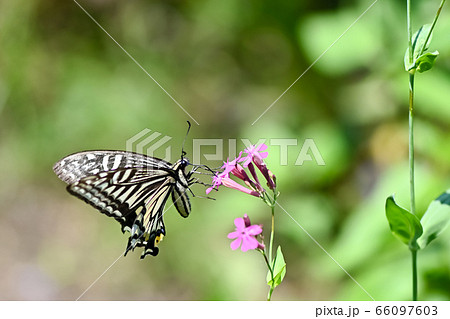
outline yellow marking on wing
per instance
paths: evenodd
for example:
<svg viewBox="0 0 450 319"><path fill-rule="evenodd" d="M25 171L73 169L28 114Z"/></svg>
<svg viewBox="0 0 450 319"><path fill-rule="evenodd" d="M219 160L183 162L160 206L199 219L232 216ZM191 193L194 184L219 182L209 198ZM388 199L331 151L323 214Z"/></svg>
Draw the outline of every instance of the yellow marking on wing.
<svg viewBox="0 0 450 319"><path fill-rule="evenodd" d="M156 247L160 242L161 241L163 240L164 234L160 234L162 235L156 236L154 246Z"/></svg>

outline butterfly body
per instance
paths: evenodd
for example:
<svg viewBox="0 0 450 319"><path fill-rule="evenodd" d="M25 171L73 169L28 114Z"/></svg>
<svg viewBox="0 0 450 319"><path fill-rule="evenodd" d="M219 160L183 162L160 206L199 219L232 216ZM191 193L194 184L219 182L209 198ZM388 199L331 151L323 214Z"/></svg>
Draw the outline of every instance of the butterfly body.
<svg viewBox="0 0 450 319"><path fill-rule="evenodd" d="M186 193L195 180L191 177L196 168L190 172L186 172L186 167L190 164L183 157L173 164L163 160L137 153L120 151L86 151L70 155L62 159L54 165L53 170L59 178L68 184L67 189L69 193L83 200L107 216L115 218L121 225L122 232L129 231L130 236L125 254L137 247L145 247L140 258L150 255L156 256L159 251L157 245L166 233L163 218L164 210L167 200L171 196L174 205L182 217L187 217L191 210L190 202Z"/></svg>

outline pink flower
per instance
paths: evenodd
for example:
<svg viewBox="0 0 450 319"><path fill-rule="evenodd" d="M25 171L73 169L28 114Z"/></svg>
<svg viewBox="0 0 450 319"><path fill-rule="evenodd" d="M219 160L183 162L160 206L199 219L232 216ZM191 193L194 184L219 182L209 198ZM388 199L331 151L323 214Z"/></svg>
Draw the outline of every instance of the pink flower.
<svg viewBox="0 0 450 319"><path fill-rule="evenodd" d="M256 187L259 189L262 188L256 175L255 169L254 168L252 162L256 165L262 174L265 178L267 182L268 187L273 190L276 188L276 180L274 175L268 169L266 165L263 160L265 158L268 156L268 152L261 152L267 150L267 145L261 144L262 145L254 146L252 145L243 152L249 154L240 160L244 162L243 165L244 167L248 167L253 177L256 181L256 184L260 187Z"/></svg>
<svg viewBox="0 0 450 319"><path fill-rule="evenodd" d="M235 167L231 172L231 174L235 176L241 180L249 187L254 190L256 190L261 193L262 192L264 192L264 190L259 184L257 177L254 182L248 175L242 166L238 164L237 163Z"/></svg>
<svg viewBox="0 0 450 319"><path fill-rule="evenodd" d="M261 144L257 146L253 145L252 145L243 151L248 155L239 160L244 162L242 166L247 167L250 162L256 158L263 160L262 159L267 157L268 156L268 152L261 152L264 151L269 147L265 144Z"/></svg>
<svg viewBox="0 0 450 319"><path fill-rule="evenodd" d="M232 171L235 167L238 161L241 161L241 157L242 153L241 151L239 154L234 160L230 161L229 162L229 158L225 164L225 161L221 168L225 169L224 170L223 173L227 173L227 174Z"/></svg>
<svg viewBox="0 0 450 319"><path fill-rule="evenodd" d="M245 150L248 156L242 157L242 152L234 159L232 161L228 160L222 166L223 171L220 173L213 176L213 184L205 191L208 195L213 189L217 189L221 185L238 190L256 197L262 197L266 190L264 188L261 184L256 173L255 165L257 167L266 180L268 187L272 190L276 190L276 181L275 177L268 169L263 159L268 156L268 152L263 152L267 149L267 145L263 144L256 146L252 145ZM237 183L230 178L230 173L234 176L243 181L246 187ZM245 170L246 167L250 171L250 176ZM237 163L239 162L243 162L242 166Z"/></svg>
<svg viewBox="0 0 450 319"><path fill-rule="evenodd" d="M244 170L242 166L238 164L236 164L231 172L233 175L242 180L245 182L250 181L250 180L247 174Z"/></svg>
<svg viewBox="0 0 450 319"><path fill-rule="evenodd" d="M254 160L253 161L260 171L265 178L267 182L268 187L273 190L276 188L276 178L274 174L269 170L263 160L259 158L254 158ZM251 162L249 165L249 169L251 164Z"/></svg>
<svg viewBox="0 0 450 319"><path fill-rule="evenodd" d="M227 237L230 239L235 239L230 245L231 249L235 250L241 246L241 250L245 252L246 251L259 248L260 249L264 249L264 245L257 240L256 236L262 233L262 225L251 225L249 217L245 214L243 218L237 218L233 221L236 227L236 231L229 233Z"/></svg>
<svg viewBox="0 0 450 319"><path fill-rule="evenodd" d="M223 185L226 187L238 190L247 194L248 194L252 195L256 197L260 197L260 194L256 191L243 186L235 181L229 178L222 178L221 183L222 181L222 185Z"/></svg>
<svg viewBox="0 0 450 319"><path fill-rule="evenodd" d="M250 162L247 167L249 170L251 174L255 181L256 181L255 186L260 192L264 192L265 191L263 187L262 187L260 183L254 167L252 163Z"/></svg>
<svg viewBox="0 0 450 319"><path fill-rule="evenodd" d="M206 190L206 194L208 194L214 189L218 190L217 189L218 186L222 185L222 180L223 178L227 178L229 177L229 173L236 167L237 161L239 161L242 153L241 151L238 156L234 160L225 162L224 163L221 168L225 170L224 171L217 175L213 176L213 183L211 187L210 187Z"/></svg>
<svg viewBox="0 0 450 319"><path fill-rule="evenodd" d="M206 190L206 194L208 194L215 188L217 191L217 187L221 185L222 183L222 179L223 179L225 175L223 175L222 173L214 176L213 177L213 183L211 187L210 187Z"/></svg>

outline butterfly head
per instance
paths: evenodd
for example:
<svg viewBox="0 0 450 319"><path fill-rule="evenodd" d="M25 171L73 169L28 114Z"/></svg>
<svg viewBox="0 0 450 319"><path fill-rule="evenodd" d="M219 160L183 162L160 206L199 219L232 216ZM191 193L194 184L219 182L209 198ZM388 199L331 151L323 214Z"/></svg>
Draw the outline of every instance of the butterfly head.
<svg viewBox="0 0 450 319"><path fill-rule="evenodd" d="M181 165L179 166L185 167L189 165L190 165L190 163L188 159L184 157L182 157L179 163Z"/></svg>

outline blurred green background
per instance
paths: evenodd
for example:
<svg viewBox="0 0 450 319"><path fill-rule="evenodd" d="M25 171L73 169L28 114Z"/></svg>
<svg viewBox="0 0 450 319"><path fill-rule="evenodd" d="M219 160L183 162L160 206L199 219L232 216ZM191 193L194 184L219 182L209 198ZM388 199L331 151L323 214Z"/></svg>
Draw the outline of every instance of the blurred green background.
<svg viewBox="0 0 450 319"><path fill-rule="evenodd" d="M399 203L408 208L407 119L408 78L402 64L406 46L405 1L379 1L258 121L251 125L312 62L314 62L372 2L364 0L330 1L271 1L265 0L235 1L157 1L79 0L80 4L197 120L188 137L186 152L192 157L192 139L212 138L228 140L237 139L237 149L243 149L241 137L256 143L259 139L287 138L298 139L299 145L289 147L288 165L280 165L280 146L269 145L268 167L277 175L281 204L376 300L409 300L411 295L410 256L407 248L390 233L383 209L386 197L394 193ZM123 252L127 241L118 224L66 192L64 184L52 172L53 163L69 153L91 149L125 149L125 141L145 128L171 136L172 159L178 158L189 118L72 0L0 0L0 273L0 300L74 300ZM247 212L253 222L266 224L265 235L269 238L270 210L261 201L228 188L213 194L217 201L204 199L204 187L195 184L192 215L183 220L172 207L164 217L167 231L158 256L141 261L137 251L118 261L82 298L93 300L264 300L267 292L265 263L258 252L231 251L226 235L234 229L233 220ZM416 78L416 186L418 211L423 214L429 202L450 186L450 63L449 14L446 6L435 31L431 49L441 51L435 69ZM276 216L276 244L282 245L287 265L286 279L273 293L273 300L369 300L368 296L280 209ZM423 300L450 300L450 230L423 251L419 252L419 298ZM293 165L305 138L313 138L326 164L318 167L313 160L298 166ZM414 1L413 14L414 29L432 20L440 1ZM221 163L202 161L213 167ZM209 154L214 150L205 147L201 150Z"/></svg>

